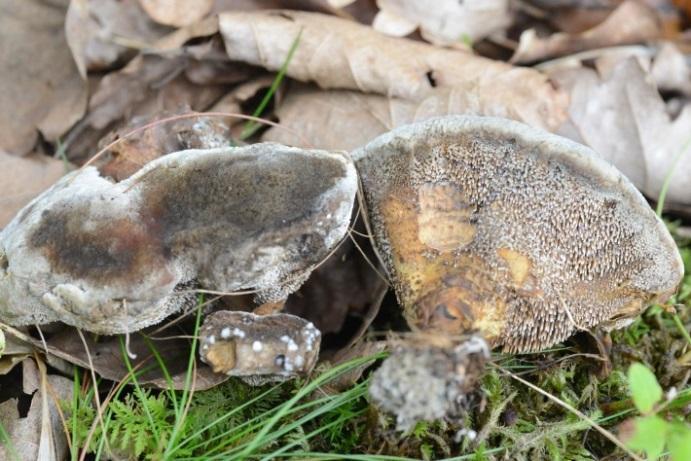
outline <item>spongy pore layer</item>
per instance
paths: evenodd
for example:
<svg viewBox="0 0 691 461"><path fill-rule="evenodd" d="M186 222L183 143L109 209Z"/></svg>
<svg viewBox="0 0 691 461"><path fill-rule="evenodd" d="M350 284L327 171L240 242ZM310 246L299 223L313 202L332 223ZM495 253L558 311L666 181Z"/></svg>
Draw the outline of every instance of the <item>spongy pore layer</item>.
<svg viewBox="0 0 691 461"><path fill-rule="evenodd" d="M535 351L562 340L578 329L601 325L616 328L638 314L649 302L665 299L675 291L684 270L674 240L634 186L617 170L587 148L563 138L509 120L494 118L451 116L402 127L376 139L352 154L361 178L369 216L380 255L388 269L410 324L421 329L438 329L454 333L479 329L494 345L503 345L507 351Z"/></svg>

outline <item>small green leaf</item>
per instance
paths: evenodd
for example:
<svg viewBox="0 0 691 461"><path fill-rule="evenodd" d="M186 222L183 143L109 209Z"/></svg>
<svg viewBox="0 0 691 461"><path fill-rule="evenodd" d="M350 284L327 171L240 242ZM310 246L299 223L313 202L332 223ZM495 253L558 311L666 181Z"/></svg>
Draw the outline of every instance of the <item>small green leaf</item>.
<svg viewBox="0 0 691 461"><path fill-rule="evenodd" d="M634 419L635 431L632 437L628 440L627 445L633 450L645 452L649 460L654 460L658 458L664 449L666 435L668 431L669 427L668 423L658 416L654 415L642 417Z"/></svg>
<svg viewBox="0 0 691 461"><path fill-rule="evenodd" d="M671 461L686 461L691 460L691 427L683 426L669 436L669 443L670 457Z"/></svg>
<svg viewBox="0 0 691 461"><path fill-rule="evenodd" d="M662 389L658 383L654 374L646 367L639 363L633 363L628 370L628 379L631 392L632 398L636 407L641 413L646 414L650 413L653 409L655 404L661 400L663 395Z"/></svg>

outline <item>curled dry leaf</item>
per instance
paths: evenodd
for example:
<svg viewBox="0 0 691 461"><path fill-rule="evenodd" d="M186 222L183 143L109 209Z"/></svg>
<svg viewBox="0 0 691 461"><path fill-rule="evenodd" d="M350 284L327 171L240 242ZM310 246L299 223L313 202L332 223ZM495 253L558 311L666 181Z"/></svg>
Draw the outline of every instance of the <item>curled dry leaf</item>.
<svg viewBox="0 0 691 461"><path fill-rule="evenodd" d="M336 8L343 8L352 4L356 2L356 0L327 0L328 4L333 7Z"/></svg>
<svg viewBox="0 0 691 461"><path fill-rule="evenodd" d="M517 63L527 63L570 54L580 51L604 47L637 43L660 38L662 30L655 11L641 2L628 0L615 10L600 24L588 30L577 34L557 33L545 38L538 37L534 29L527 30L521 34L519 46L510 61Z"/></svg>
<svg viewBox="0 0 691 461"><path fill-rule="evenodd" d="M140 55L119 72L111 73L101 80L98 88L91 98L89 104L89 113L84 122L98 129L106 128L110 124L124 116L130 115L133 106L146 98L149 90L161 82L169 80L171 75L179 74L186 66L185 60L181 58L168 59L155 56L144 57Z"/></svg>
<svg viewBox="0 0 691 461"><path fill-rule="evenodd" d="M23 158L9 155L0 151L0 228L6 226L18 211L38 195L53 184L66 173L66 166L64 162L36 153Z"/></svg>
<svg viewBox="0 0 691 461"><path fill-rule="evenodd" d="M157 116L154 120L137 118L127 126L118 130L111 135L101 140L100 145L104 146L110 144L118 138L124 137L92 164L97 167L102 176L110 178L117 182L126 179L140 169L147 163L170 152L192 149L210 149L226 147L232 145L229 129L219 118L201 116L184 118L166 123L157 124L125 138L126 134L145 125L171 116L164 113Z"/></svg>
<svg viewBox="0 0 691 461"><path fill-rule="evenodd" d="M691 58L683 54L673 42L665 42L661 46L655 57L650 72L657 86L660 91L669 91L681 93L688 97L691 97Z"/></svg>
<svg viewBox="0 0 691 461"><path fill-rule="evenodd" d="M343 12L329 0L215 0L213 11L216 13L220 13L228 11L254 11L278 9L287 9L318 12L332 15L343 16Z"/></svg>
<svg viewBox="0 0 691 461"><path fill-rule="evenodd" d="M597 326L616 328L626 324L650 303L666 300L675 290L684 271L674 240L634 186L617 170L586 147L506 119L456 116L435 119L399 128L375 140L352 154L359 172L377 247L390 275L407 321L413 328L451 335L476 330L492 345L501 345L509 352L535 351L553 345L579 330Z"/></svg>
<svg viewBox="0 0 691 461"><path fill-rule="evenodd" d="M12 154L23 155L30 151L36 142L39 130L48 141L55 141L83 116L86 107L88 94L86 82L81 77L65 40L64 23L67 1L60 0L48 3L36 0L5 0L2 6L3 12L0 16L0 70L0 149Z"/></svg>
<svg viewBox="0 0 691 461"><path fill-rule="evenodd" d="M456 0L443 0L439 1L431 0L377 0L377 4L380 10L373 23L374 29L386 34L401 37L409 34L419 27L423 38L437 45L461 45L464 41L471 40L475 41L507 28L511 21L508 0L468 0L460 2Z"/></svg>
<svg viewBox="0 0 691 461"><path fill-rule="evenodd" d="M650 77L635 58L627 58L612 66L605 75L599 75L596 71L584 68L568 69L553 73L553 77L570 89L571 103L569 110L569 122L576 128L578 136L607 160L619 168L642 191L651 198L657 198L668 174L672 174L667 197L668 201L683 205L691 205L691 162L685 160L691 153L682 151L691 143L691 105L686 104L675 119L667 113L666 106ZM680 155L686 156L677 161Z"/></svg>
<svg viewBox="0 0 691 461"><path fill-rule="evenodd" d="M13 398L0 403L0 423L9 437L9 445L4 442L0 445L0 459L27 461L41 460L50 461L59 461L65 458L67 451L67 443L58 407L61 401L69 401L72 396L73 384L71 380L60 376L46 374L45 365L39 363L40 375L36 378L41 381L38 389L27 396L30 400L30 406L25 416L20 415L18 398ZM30 358L23 363L33 363Z"/></svg>
<svg viewBox="0 0 691 461"><path fill-rule="evenodd" d="M210 36L218 32L218 21L216 17L207 17L207 18L180 28L163 37L155 42L151 47L160 52L172 51L180 48L191 39Z"/></svg>
<svg viewBox="0 0 691 461"><path fill-rule="evenodd" d="M515 118L549 129L555 129L564 119L567 99L550 84L546 77L535 70L515 67L460 51L440 48L411 40L386 37L365 26L341 19L313 13L285 11L250 13L224 13L219 16L220 29L230 58L276 70L286 63L292 43L300 35L298 46L287 67L287 75L301 81L313 81L323 88L349 89L419 101L427 97L434 88L454 88L464 100L466 106L475 108L476 112Z"/></svg>
<svg viewBox="0 0 691 461"><path fill-rule="evenodd" d="M22 210L0 234L0 317L10 324L41 324L57 320L94 332L110 334L134 331L157 322L195 300L188 284L197 283L208 289L226 292L254 288L260 300L270 302L282 299L301 285L312 270L338 244L347 231L357 185L355 169L347 156L326 151L293 149L276 144L256 144L248 147L181 151L155 160L119 184L102 177L96 168L88 167L68 175Z"/></svg>
<svg viewBox="0 0 691 461"><path fill-rule="evenodd" d="M10 334L5 334L0 328L0 357L0 376L3 376L10 372L14 367L25 359L30 357L34 353L34 349L31 344L19 340Z"/></svg>
<svg viewBox="0 0 691 461"><path fill-rule="evenodd" d="M142 7L151 18L158 23L176 27L181 27L190 25L200 20L210 13L214 5L214 0L138 0Z"/></svg>
<svg viewBox="0 0 691 461"><path fill-rule="evenodd" d="M110 73L101 80L89 103L89 114L71 131L66 139L69 159L83 159L96 153L94 147L102 137L122 123L124 119L132 120L138 117L150 118L158 114L187 112L191 109L197 111L206 109L225 93L228 89L226 85L209 85L199 86L192 83L185 77L184 72L190 64L189 60L180 57L168 59L154 55L140 55L119 71ZM248 73L246 68L235 74L235 78L240 80Z"/></svg>
<svg viewBox="0 0 691 461"><path fill-rule="evenodd" d="M66 39L82 76L86 77L87 71L105 70L132 53L132 47L139 48L147 47L169 32L168 28L163 27L150 20L144 13L136 0L71 0L65 20Z"/></svg>
<svg viewBox="0 0 691 461"><path fill-rule="evenodd" d="M157 333L151 328L130 335L128 349L136 357L129 360L132 368L138 370L137 381L143 385L151 385L165 389L181 389L190 388L186 379L190 353L190 340L181 335L181 331L192 333L194 329L192 322L187 322L182 329L176 325ZM44 331L48 354L87 369L93 369L99 376L112 381L118 382L128 377L129 369L123 357L123 339L119 336L100 336L84 334L85 346L75 328L64 325L51 334ZM213 387L228 379L226 375L214 373L211 368L202 363L197 363L194 379L194 390L205 390ZM172 382L171 387L154 354L154 348L164 364ZM44 344L40 339L30 339L36 348L43 350Z"/></svg>

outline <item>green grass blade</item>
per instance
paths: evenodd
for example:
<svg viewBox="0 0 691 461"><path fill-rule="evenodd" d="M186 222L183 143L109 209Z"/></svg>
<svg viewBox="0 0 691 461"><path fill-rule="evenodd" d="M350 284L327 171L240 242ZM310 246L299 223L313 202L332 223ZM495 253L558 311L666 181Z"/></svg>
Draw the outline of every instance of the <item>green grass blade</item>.
<svg viewBox="0 0 691 461"><path fill-rule="evenodd" d="M9 435L5 429L2 423L0 421L0 442L5 448L5 452L14 460L19 461L20 459L16 450L11 440Z"/></svg>
<svg viewBox="0 0 691 461"><path fill-rule="evenodd" d="M191 344L187 370L185 378L185 382L182 396L180 400L180 408L184 410L179 414L176 414L176 418L171 435L168 441L165 452L167 459L172 449L176 444L181 430L186 423L186 417L185 412L188 407L188 400L192 398L193 391L191 388L193 376L195 368L194 365L196 361L196 352L199 332L201 324L202 310L201 308L204 303L204 295L202 294L198 298L197 309L193 338Z"/></svg>
<svg viewBox="0 0 691 461"><path fill-rule="evenodd" d="M355 359L335 367L322 374L313 381L304 386L274 414L272 418L268 420L262 429L257 435L238 456L240 459L245 458L254 452L260 445L262 441L267 438L267 435L288 412L288 411L302 399L314 391L322 385L350 369L387 356L383 353L371 356Z"/></svg>
<svg viewBox="0 0 691 461"><path fill-rule="evenodd" d="M160 443L160 432L158 427L154 421L153 416L148 405L146 394L136 378L135 374L126 349L125 342L122 335L119 338L122 357L131 376L135 389L135 394L141 403L157 445Z"/></svg>
<svg viewBox="0 0 691 461"><path fill-rule="evenodd" d="M167 393L173 405L174 409L176 415L179 415L180 409L178 402L177 395L173 387L173 381L171 376L168 370L166 365L157 349L148 337L142 335L145 343L154 356L163 374L165 379L168 386Z"/></svg>
<svg viewBox="0 0 691 461"><path fill-rule="evenodd" d="M176 452L202 434L217 425L230 418L244 409L253 405L276 390L280 385L271 388L261 394L234 408L221 417L215 420L194 432L186 438L182 440L173 448L171 450L169 454L173 455ZM223 434L207 440L202 443L207 444L210 442L223 437ZM197 445L188 448L192 450L201 447L201 445Z"/></svg>
<svg viewBox="0 0 691 461"><path fill-rule="evenodd" d="M267 92L258 106L252 114L255 117L259 117L263 112L285 77L287 70L287 68L290 63L299 44L303 30L301 28L292 43L285 60ZM261 125L254 121L248 121L243 128L240 136L241 140L245 140L253 135Z"/></svg>
<svg viewBox="0 0 691 461"><path fill-rule="evenodd" d="M658 199L656 209L656 214L661 217L668 190L671 184L671 180L673 176L677 169L678 164L684 156L691 146L691 137L685 143L682 148L680 152L678 153L664 179Z"/></svg>

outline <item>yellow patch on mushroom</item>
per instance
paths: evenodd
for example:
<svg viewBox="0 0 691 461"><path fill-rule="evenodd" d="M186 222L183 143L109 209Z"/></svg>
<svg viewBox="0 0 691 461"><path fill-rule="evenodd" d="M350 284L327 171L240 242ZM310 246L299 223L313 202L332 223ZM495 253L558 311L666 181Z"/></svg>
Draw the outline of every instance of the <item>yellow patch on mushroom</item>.
<svg viewBox="0 0 691 461"><path fill-rule="evenodd" d="M210 346L205 358L208 363L212 366L213 371L217 373L226 373L234 368L236 364L236 347L234 341L225 341L223 342L218 342Z"/></svg>
<svg viewBox="0 0 691 461"><path fill-rule="evenodd" d="M476 228L470 221L473 211L467 204L463 195L458 187L450 184L426 184L419 187L418 191L418 200L420 211L417 217L418 225L418 235L421 242L427 246L441 252L447 252L461 249L472 242L476 234Z"/></svg>
<svg viewBox="0 0 691 461"><path fill-rule="evenodd" d="M386 224L393 266L393 281L399 299L412 326L422 330L431 330L453 334L480 329L490 343L501 334L505 317L506 303L496 290L492 270L482 259L472 254L436 250L439 254L429 254L435 251L424 240L419 208L425 209L430 203L431 197L442 192L435 186L424 193L424 199L411 188L400 188L381 204L381 215ZM446 199L459 197L442 194L439 201L442 209ZM444 240L431 233L430 238L438 243ZM466 240L455 239L454 248L461 242ZM434 228L428 227L426 231L433 232ZM417 199L421 199L418 209Z"/></svg>
<svg viewBox="0 0 691 461"><path fill-rule="evenodd" d="M525 282L530 274L532 264L529 258L524 254L508 248L499 248L497 251L498 256L504 260L510 272L513 281L517 287L521 287Z"/></svg>

